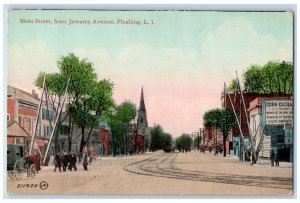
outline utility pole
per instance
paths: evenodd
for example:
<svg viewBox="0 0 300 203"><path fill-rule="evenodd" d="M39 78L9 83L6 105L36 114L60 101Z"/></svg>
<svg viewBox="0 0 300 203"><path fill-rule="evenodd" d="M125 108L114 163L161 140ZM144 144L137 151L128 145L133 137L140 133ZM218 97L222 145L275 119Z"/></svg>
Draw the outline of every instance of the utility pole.
<svg viewBox="0 0 300 203"><path fill-rule="evenodd" d="M45 90L45 86L46 74L43 81L43 86L42 93L38 109L38 111L36 120L33 134L32 135L31 143L29 153L30 155L32 152L32 150L35 139L36 132L39 119L40 113L42 102L43 97ZM37 148L41 156L41 153L37 145Z"/></svg>
<svg viewBox="0 0 300 203"><path fill-rule="evenodd" d="M241 127L241 124L238 118L233 104L230 96L228 92L227 92L231 106L233 111L236 118L236 119L239 129L242 140L242 143L241 143L243 147L245 147L244 142L244 138ZM224 85L227 90L225 82ZM241 149L240 150L241 152Z"/></svg>
<svg viewBox="0 0 300 203"><path fill-rule="evenodd" d="M237 72L236 71L238 85L239 87L240 93L242 100L244 108L244 110L246 117L247 124L249 132L250 135L249 135L251 146L250 150L251 149L254 160L254 163L256 163L257 159L255 148L255 144L253 140L253 136L250 126L247 112L244 99L241 85L240 84Z"/></svg>
<svg viewBox="0 0 300 203"><path fill-rule="evenodd" d="M57 124L61 114L65 100L67 93L68 88L70 80L70 78L68 78L67 84L65 89L64 96L60 109L58 112L58 115L57 115L53 130L52 131L47 147L46 151L44 156L43 163L45 163L47 156L51 143L51 142L53 138L53 136L56 130Z"/></svg>

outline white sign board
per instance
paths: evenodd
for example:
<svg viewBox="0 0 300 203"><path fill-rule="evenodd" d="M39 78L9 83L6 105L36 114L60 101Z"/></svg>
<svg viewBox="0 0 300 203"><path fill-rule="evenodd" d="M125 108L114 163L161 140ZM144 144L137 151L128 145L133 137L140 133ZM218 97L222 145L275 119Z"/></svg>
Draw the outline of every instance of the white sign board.
<svg viewBox="0 0 300 203"><path fill-rule="evenodd" d="M283 125L289 123L291 124L293 120L293 105L291 100L266 100L265 111L266 125Z"/></svg>

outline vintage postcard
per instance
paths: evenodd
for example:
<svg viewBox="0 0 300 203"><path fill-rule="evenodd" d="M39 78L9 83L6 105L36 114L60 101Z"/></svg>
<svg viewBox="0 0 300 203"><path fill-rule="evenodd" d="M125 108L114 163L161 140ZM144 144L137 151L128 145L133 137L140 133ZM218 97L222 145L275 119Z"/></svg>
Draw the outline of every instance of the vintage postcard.
<svg viewBox="0 0 300 203"><path fill-rule="evenodd" d="M6 177L6 190L9 195L29 194L40 195L180 195L209 195L276 197L290 198L295 192L294 167L294 113L293 109L294 91L294 13L290 11L256 12L226 11L131 11L72 10L8 10L8 61L7 98Z"/></svg>

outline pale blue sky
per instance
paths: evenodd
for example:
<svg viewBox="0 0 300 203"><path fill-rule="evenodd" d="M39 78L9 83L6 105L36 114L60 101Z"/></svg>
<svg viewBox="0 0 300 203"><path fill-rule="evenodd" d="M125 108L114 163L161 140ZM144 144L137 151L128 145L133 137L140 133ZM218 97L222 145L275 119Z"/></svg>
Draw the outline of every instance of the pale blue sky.
<svg viewBox="0 0 300 203"><path fill-rule="evenodd" d="M38 40L42 41L48 45L50 49L63 53L70 50L84 47L88 49L95 48L104 48L114 54L118 53L129 44L143 42L158 48L163 47L179 47L184 50L197 51L206 52L200 49L199 42L213 31L225 21L235 18L243 18L248 20L258 34L271 34L280 41L291 41L292 22L290 13L270 12L201 12L194 11L176 12L167 11L157 12L111 12L81 11L68 11L64 12L58 11L33 11L29 12L23 11L11 11L9 17L9 44L24 44L29 42ZM20 18L31 19L70 19L108 19L136 19L140 20L147 19L154 19L155 25L149 26L128 26L124 25L120 26L110 25L56 25L58 24L36 26L36 24L22 25L18 23Z"/></svg>
<svg viewBox="0 0 300 203"><path fill-rule="evenodd" d="M269 60L282 60L293 61L293 17L291 12L214 12L180 11L142 12L138 11L130 12L68 11L10 11L9 16L9 37L8 84L18 87L30 92L33 87L33 81L39 71L57 72L56 61L63 55L67 55L70 51L82 58L86 57L93 62L99 79L104 78L109 78L116 83L114 97L118 103L128 98L139 105L140 90L143 85L149 124L160 123L166 131L176 136L184 132L188 133L198 130L202 125L202 116L204 112L212 108L220 107L220 96L224 82L228 82L235 77L236 69L240 75L252 64L264 65ZM75 25L41 24L19 24L20 18L31 19L70 20L68 19L89 20L97 19L102 20L152 20L156 23L152 25Z"/></svg>

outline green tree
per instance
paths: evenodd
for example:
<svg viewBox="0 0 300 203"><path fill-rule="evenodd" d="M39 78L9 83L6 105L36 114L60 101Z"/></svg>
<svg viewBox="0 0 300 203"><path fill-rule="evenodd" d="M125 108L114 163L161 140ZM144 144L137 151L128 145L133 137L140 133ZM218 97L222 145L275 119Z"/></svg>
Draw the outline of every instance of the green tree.
<svg viewBox="0 0 300 203"><path fill-rule="evenodd" d="M67 112L63 118L60 118L60 124L69 116L69 132L68 139L70 144L72 139L74 125L77 125L81 130L81 144L80 151L82 151L83 147L89 139L93 129L97 123L102 112L113 104L112 96L113 84L107 80L96 81L97 77L92 64L88 59L80 59L71 52L69 55L61 57L57 62L59 70L59 73L55 73L47 74L46 81L47 87L49 92L47 101L51 101L55 107L55 98L59 101L68 78L70 78L70 81L68 89L67 105ZM40 73L35 82L38 87L42 86L43 77L46 73ZM85 129L89 129L87 136ZM69 150L71 146L69 143ZM56 139L58 139L57 135Z"/></svg>
<svg viewBox="0 0 300 203"><path fill-rule="evenodd" d="M192 145L192 138L187 134L182 134L180 137L176 138L176 145L177 149L181 151L182 150L190 150L190 149Z"/></svg>
<svg viewBox="0 0 300 203"><path fill-rule="evenodd" d="M205 126L209 126L218 130L222 132L223 138L223 148L224 146L223 155L225 158L226 154L226 140L230 131L235 127L237 123L233 112L225 108L221 108L223 109L213 109L209 111L206 112L203 117L204 123Z"/></svg>
<svg viewBox="0 0 300 203"><path fill-rule="evenodd" d="M161 126L159 125L155 125L150 132L151 138L151 147L153 151L155 151L159 149L162 149L164 145L165 141L165 137L164 132Z"/></svg>
<svg viewBox="0 0 300 203"><path fill-rule="evenodd" d="M251 93L265 93L266 91L265 87L266 85L266 81L264 75L264 73L261 67L261 66L256 65L252 65L244 74L243 76L244 78L244 88L246 92Z"/></svg>
<svg viewBox="0 0 300 203"><path fill-rule="evenodd" d="M238 84L236 79L233 79L230 83L227 89L227 91L232 92L240 90L239 89Z"/></svg>
<svg viewBox="0 0 300 203"><path fill-rule="evenodd" d="M251 93L259 93L263 94L268 93L276 93L291 94L293 90L293 64L289 62L282 61L281 63L274 61L270 61L263 66L255 65L250 66L247 70L243 75L244 81L244 88L246 92Z"/></svg>
<svg viewBox="0 0 300 203"><path fill-rule="evenodd" d="M120 154L121 149L124 148L126 154L128 150L127 141L128 134L127 136L128 129L130 126L130 121L135 118L137 114L137 110L136 105L132 102L127 100L122 103L114 108L107 111L106 112L106 117L108 121L108 125L109 125L111 129L112 139L113 154L114 156L117 154L117 150Z"/></svg>
<svg viewBox="0 0 300 203"><path fill-rule="evenodd" d="M118 116L124 127L123 130L124 137L124 141L125 147L124 145L125 154L129 153L128 152L128 129L130 126L130 121L131 121L135 118L137 114L137 110L136 105L132 102L128 100L127 100L117 107L117 112Z"/></svg>

